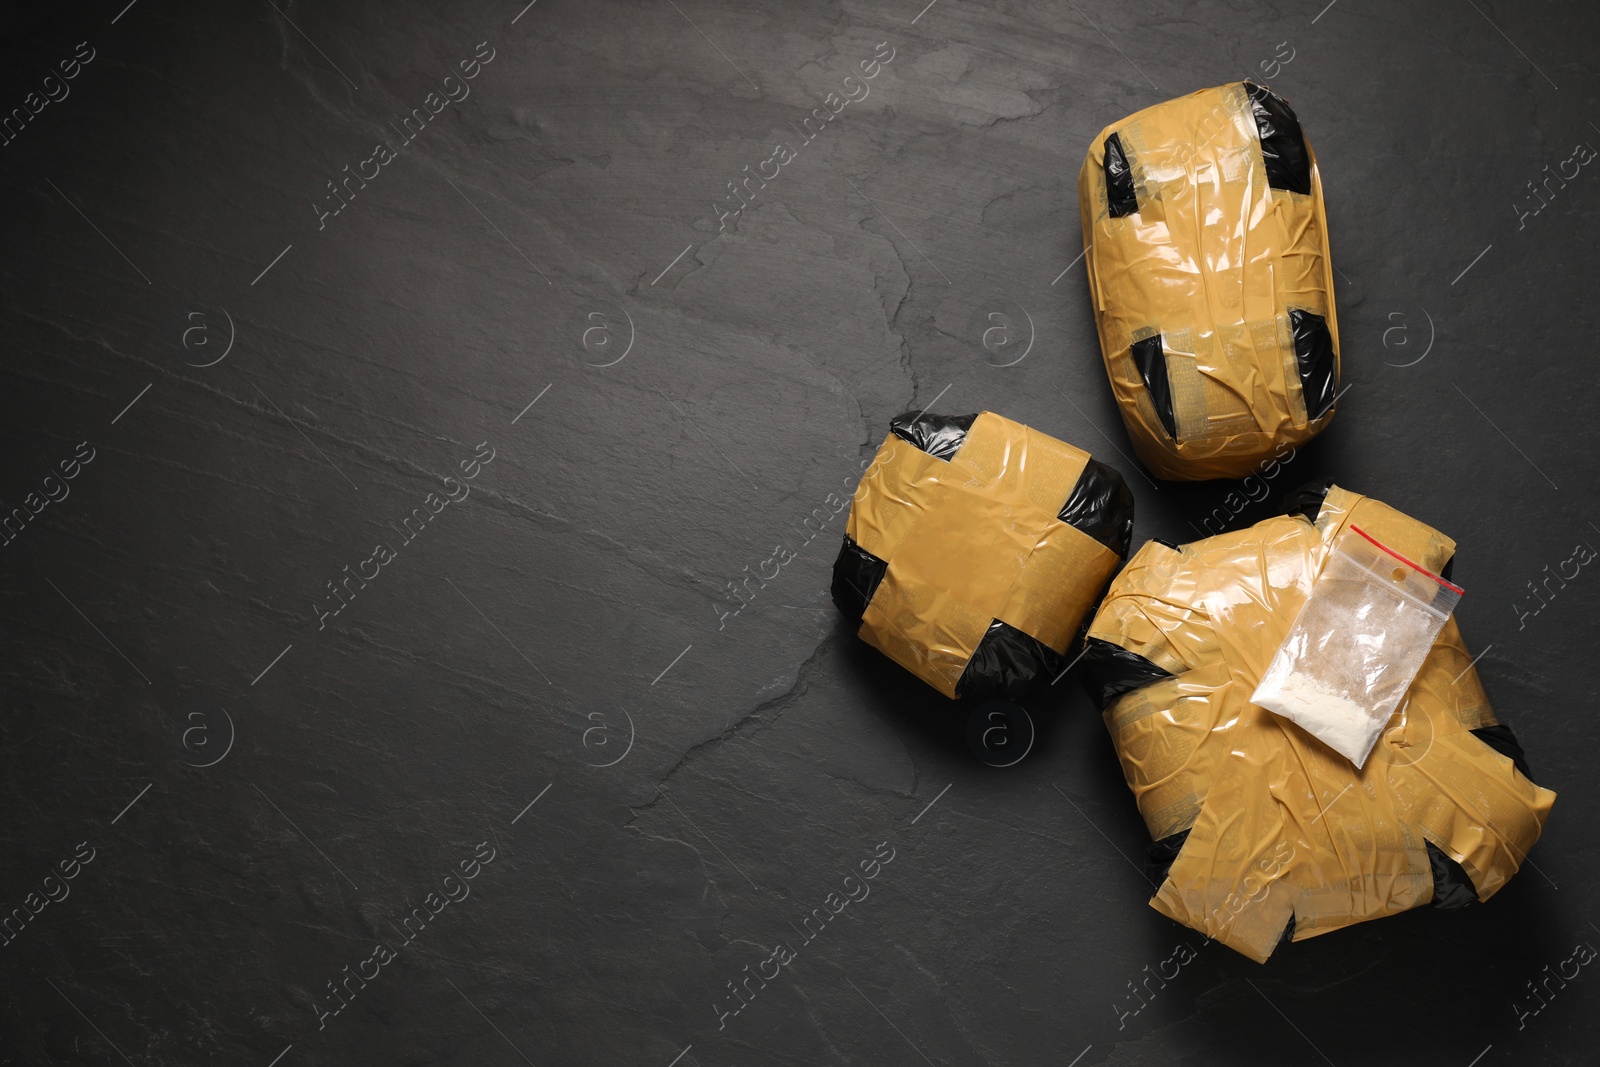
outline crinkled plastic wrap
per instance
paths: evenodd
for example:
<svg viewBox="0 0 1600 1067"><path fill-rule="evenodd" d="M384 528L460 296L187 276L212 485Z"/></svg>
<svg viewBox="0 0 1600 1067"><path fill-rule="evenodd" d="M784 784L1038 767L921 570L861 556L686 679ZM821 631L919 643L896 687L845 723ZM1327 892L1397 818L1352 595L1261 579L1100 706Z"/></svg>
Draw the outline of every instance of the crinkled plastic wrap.
<svg viewBox="0 0 1600 1067"><path fill-rule="evenodd" d="M1361 768L1407 692L1464 590L1417 566L1351 524L1330 546L1308 596L1249 701L1291 720Z"/></svg>
<svg viewBox="0 0 1600 1067"><path fill-rule="evenodd" d="M1334 538L1352 523L1429 571L1443 572L1456 547L1445 535L1375 500L1333 487L1302 511L1180 547L1148 542L1117 577L1089 628L1083 672L1097 698L1131 789L1154 842L1151 857L1170 864L1151 903L1158 910L1262 963L1289 928L1295 941L1434 901L1445 907L1489 898L1516 872L1539 836L1555 795L1531 782L1509 730L1497 724L1454 618L1447 622L1363 768L1358 769L1295 725L1248 701L1306 597Z"/></svg>
<svg viewBox="0 0 1600 1067"><path fill-rule="evenodd" d="M923 413L900 415L856 491L832 581L832 599L847 617L860 622L859 636L948 697L1017 697L1041 679L1059 673L1065 654L1130 545L1133 498L1118 473L1077 448L989 412L955 417Z"/></svg>
<svg viewBox="0 0 1600 1067"><path fill-rule="evenodd" d="M1338 336L1322 189L1315 158L1289 105L1267 89L1245 82L1208 89L1140 111L1103 131L1091 146L1078 180L1086 267L1107 373L1138 457L1158 476L1175 479L1239 478L1252 473L1280 442L1296 447L1323 430L1332 419L1339 375Z"/></svg>

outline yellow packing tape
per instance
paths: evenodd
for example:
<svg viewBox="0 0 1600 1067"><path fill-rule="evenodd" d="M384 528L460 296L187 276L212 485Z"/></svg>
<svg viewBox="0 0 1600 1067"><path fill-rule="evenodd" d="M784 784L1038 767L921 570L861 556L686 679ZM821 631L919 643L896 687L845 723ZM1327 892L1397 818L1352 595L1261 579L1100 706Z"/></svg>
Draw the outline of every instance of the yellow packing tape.
<svg viewBox="0 0 1600 1067"><path fill-rule="evenodd" d="M1334 537L1352 521L1403 555L1437 573L1454 552L1454 542L1438 531L1375 500L1333 486L1314 524L1289 515L1173 550L1154 541L1145 545L1113 583L1089 630L1091 636L1125 647L1174 674L1114 700L1104 714L1127 781L1154 840L1187 830L1190 835L1151 903L1157 910L1261 962L1273 951L1291 914L1297 940L1429 902L1434 891L1426 841L1460 863L1481 899L1487 900L1516 872L1539 835L1556 794L1533 783L1469 731L1496 723L1455 619L1448 621L1365 767L1359 770L1296 726L1248 701L1306 596Z"/></svg>
<svg viewBox="0 0 1600 1067"><path fill-rule="evenodd" d="M934 458L891 433L858 488L846 527L850 538L889 565L865 610L859 636L951 698L963 671L994 619L1006 622L1063 654L1119 561L1115 552L1057 517L1091 458L1086 452L987 411L977 418L951 461Z"/></svg>

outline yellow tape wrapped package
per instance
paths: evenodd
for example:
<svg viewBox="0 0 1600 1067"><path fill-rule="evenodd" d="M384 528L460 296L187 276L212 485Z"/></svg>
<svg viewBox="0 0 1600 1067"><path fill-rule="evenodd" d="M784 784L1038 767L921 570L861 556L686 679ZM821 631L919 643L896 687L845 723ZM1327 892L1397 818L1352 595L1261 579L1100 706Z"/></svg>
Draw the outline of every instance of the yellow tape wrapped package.
<svg viewBox="0 0 1600 1067"><path fill-rule="evenodd" d="M1104 360L1114 393L1138 457L1159 477L1178 479L1234 478L1249 475L1281 442L1297 447L1331 422L1338 375L1338 335L1320 174L1292 111L1276 95L1245 82L1202 91L1145 109L1102 131L1089 150L1078 181L1086 266Z"/></svg>
<svg viewBox="0 0 1600 1067"><path fill-rule="evenodd" d="M1172 674L1114 700L1104 713L1123 771L1154 841L1188 829L1189 834L1151 906L1259 962L1266 961L1293 915L1295 941L1430 902L1434 886L1425 840L1459 863L1483 901L1505 885L1539 836L1556 794L1533 784L1506 759L1468 731L1496 723L1454 618L1450 619L1362 771L1291 723L1249 703L1249 697L1305 599L1334 537L1352 522L1400 554L1437 573L1455 550L1451 539L1377 501L1333 487L1314 525L1299 516L1279 517L1175 549L1147 542L1113 583L1088 635L1129 649Z"/></svg>
<svg viewBox="0 0 1600 1067"><path fill-rule="evenodd" d="M1003 621L1063 655L1119 562L1116 552L1057 517L1088 463L1090 454L1018 423L986 411L978 416L951 460L936 458L891 432L856 491L845 531L862 549L887 562L887 568L863 614L858 636L947 696L957 697L957 683L992 622Z"/></svg>

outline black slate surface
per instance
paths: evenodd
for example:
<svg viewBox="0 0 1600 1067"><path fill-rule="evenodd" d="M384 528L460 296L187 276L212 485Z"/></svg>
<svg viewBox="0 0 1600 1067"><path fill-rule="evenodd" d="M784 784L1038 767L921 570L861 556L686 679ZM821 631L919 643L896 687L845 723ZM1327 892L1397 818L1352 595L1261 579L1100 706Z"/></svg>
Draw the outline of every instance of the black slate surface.
<svg viewBox="0 0 1600 1067"><path fill-rule="evenodd" d="M1591 163L1533 193L1582 144L1599 147L1594 8L1577 3L1242 3L685 0L409 3L103 1L6 8L0 157L5 509L56 494L0 551L4 910L37 903L0 946L0 1061L9 1064L681 1064L1593 1064L1600 979L1573 952L1600 939L1596 889L1593 568L1535 602L1530 588L1600 535L1595 500L1594 250L1600 179ZM1268 514L1293 485L1322 473L1420 516L1459 539L1460 619L1491 697L1559 801L1529 865L1496 899L1458 914L1419 911L1290 946L1261 968L1171 923L1144 905L1143 832L1100 722L1070 681L1029 702L1038 740L1016 767L983 766L939 699L838 625L825 588L843 519L832 513L896 412L994 410L1086 447L1124 471L1138 499L1137 539L1187 540L1215 508L1233 528ZM1076 174L1090 136L1138 107L1250 75L1292 101L1318 153L1327 192L1347 390L1332 428L1247 506L1231 484L1153 484L1133 464L1100 367L1079 255ZM821 134L803 141L801 119L873 54L893 55ZM762 167L780 141L796 151L736 219L728 184ZM390 161L366 162L415 107L439 110ZM800 922L850 885L866 892L807 942ZM1188 944L1196 957L1138 1001L1131 990ZM778 570L736 616L728 584ZM795 954L764 987L754 976L783 941ZM345 201L325 184L364 169Z"/></svg>

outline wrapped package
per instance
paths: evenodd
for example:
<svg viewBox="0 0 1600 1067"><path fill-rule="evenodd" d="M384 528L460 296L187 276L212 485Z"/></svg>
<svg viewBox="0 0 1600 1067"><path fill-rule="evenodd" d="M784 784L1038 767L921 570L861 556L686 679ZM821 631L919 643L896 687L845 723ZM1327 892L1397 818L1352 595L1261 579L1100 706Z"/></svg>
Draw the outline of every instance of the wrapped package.
<svg viewBox="0 0 1600 1067"><path fill-rule="evenodd" d="M1339 376L1338 334L1322 191L1315 157L1288 103L1266 89L1245 81L1202 91L1145 109L1103 130L1091 146L1078 179L1086 268L1106 370L1137 455L1159 477L1190 480L1245 477L1282 445L1298 446L1326 428L1333 416Z"/></svg>
<svg viewBox="0 0 1600 1067"><path fill-rule="evenodd" d="M859 626L859 637L950 698L1017 698L1040 680L1056 677L1096 601L1129 549L1133 514L1133 497L1118 473L1077 448L993 413L962 416L907 414L896 417L881 448L856 490L830 588L835 605Z"/></svg>
<svg viewBox="0 0 1600 1067"><path fill-rule="evenodd" d="M1446 573L1456 545L1439 531L1369 498L1327 484L1293 498L1294 513L1183 546L1148 542L1117 577L1090 625L1081 673L1103 713L1126 779L1149 831L1155 909L1263 963L1284 936L1298 940L1428 903L1450 908L1490 898L1518 870L1539 836L1555 796L1532 782L1521 750L1509 729L1497 723L1453 616L1444 623L1406 693L1361 769L1289 720L1249 702L1337 540L1352 525L1433 574Z"/></svg>

